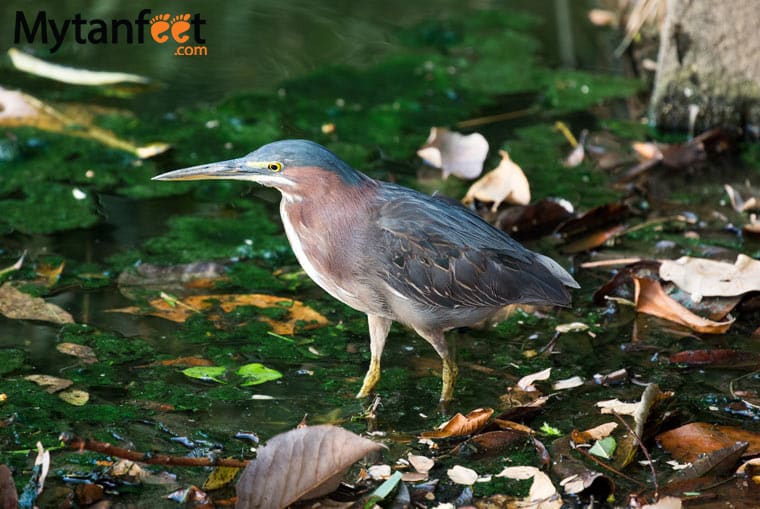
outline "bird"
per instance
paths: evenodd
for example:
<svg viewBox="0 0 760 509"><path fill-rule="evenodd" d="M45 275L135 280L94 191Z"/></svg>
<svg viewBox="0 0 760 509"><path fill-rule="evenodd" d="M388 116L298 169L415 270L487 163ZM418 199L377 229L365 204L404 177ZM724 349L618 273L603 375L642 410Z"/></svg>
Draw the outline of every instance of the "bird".
<svg viewBox="0 0 760 509"><path fill-rule="evenodd" d="M392 322L398 322L412 329L435 349L442 362L441 404L452 401L458 369L445 336L447 330L475 325L492 316L506 305L517 303L569 307L571 303L569 288L579 288L578 283L563 267L547 256L531 251L454 200L438 195L428 195L406 187L374 179L355 169L322 145L308 140L287 139L269 143L240 158L174 170L155 176L152 180L173 181L224 179L249 181L274 188L281 193L280 213L285 234L300 265L310 278L335 299L367 315L370 341L370 364L356 398L369 397L380 378L381 357Z"/></svg>

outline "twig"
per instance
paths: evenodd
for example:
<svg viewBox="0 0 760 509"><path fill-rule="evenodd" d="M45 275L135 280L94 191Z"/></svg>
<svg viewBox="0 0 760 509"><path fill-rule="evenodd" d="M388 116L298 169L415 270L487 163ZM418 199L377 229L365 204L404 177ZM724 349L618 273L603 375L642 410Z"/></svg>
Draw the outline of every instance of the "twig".
<svg viewBox="0 0 760 509"><path fill-rule="evenodd" d="M654 498L659 499L659 486L657 478L657 473L654 467L654 463L650 455L648 450L644 445L639 436L619 414L613 410L612 415L631 433L648 462L652 475L655 489Z"/></svg>
<svg viewBox="0 0 760 509"><path fill-rule="evenodd" d="M639 262L643 258L635 257L631 257L629 258L620 258L604 260L585 262L580 265L580 267L585 269L603 267L623 265L627 265Z"/></svg>
<svg viewBox="0 0 760 509"><path fill-rule="evenodd" d="M474 127L476 126L524 117L534 113L538 111L538 108L532 106L524 109L492 115L475 118L462 121L454 125L458 128Z"/></svg>
<svg viewBox="0 0 760 509"><path fill-rule="evenodd" d="M605 463L591 454L584 450L578 447L575 447L574 450L597 464L601 467L632 482L641 486L645 484L627 475L616 469L610 465Z"/></svg>
<svg viewBox="0 0 760 509"><path fill-rule="evenodd" d="M69 433L62 433L59 438L64 444L73 449L87 450L137 462L170 466L206 467L211 466L216 467L221 466L243 468L247 465L249 461L224 458L216 458L177 456L147 452L140 452L114 446L111 444L90 439L83 439Z"/></svg>

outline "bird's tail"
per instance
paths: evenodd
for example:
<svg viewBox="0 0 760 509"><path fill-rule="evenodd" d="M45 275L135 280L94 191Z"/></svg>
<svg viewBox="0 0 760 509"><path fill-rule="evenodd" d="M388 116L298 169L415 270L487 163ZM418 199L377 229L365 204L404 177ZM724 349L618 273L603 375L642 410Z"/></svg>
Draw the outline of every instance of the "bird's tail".
<svg viewBox="0 0 760 509"><path fill-rule="evenodd" d="M566 286L573 288L580 288L580 286L577 282L565 269L552 259L546 256L537 253L538 262L542 264L550 273L558 279Z"/></svg>

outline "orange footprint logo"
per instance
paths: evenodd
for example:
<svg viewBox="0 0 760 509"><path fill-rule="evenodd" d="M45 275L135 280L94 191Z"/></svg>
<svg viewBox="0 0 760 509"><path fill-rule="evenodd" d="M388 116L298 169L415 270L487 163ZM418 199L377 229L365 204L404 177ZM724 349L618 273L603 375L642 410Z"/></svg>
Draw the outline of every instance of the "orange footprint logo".
<svg viewBox="0 0 760 509"><path fill-rule="evenodd" d="M171 32L172 36L177 43L185 43L189 38L189 36L184 34L192 27L188 21L191 16L188 12L184 14L177 15L170 21L171 25Z"/></svg>
<svg viewBox="0 0 760 509"><path fill-rule="evenodd" d="M155 42L163 44L170 38L164 33L171 27L167 21L171 15L168 13L157 15L150 19L151 29L150 27L151 36Z"/></svg>

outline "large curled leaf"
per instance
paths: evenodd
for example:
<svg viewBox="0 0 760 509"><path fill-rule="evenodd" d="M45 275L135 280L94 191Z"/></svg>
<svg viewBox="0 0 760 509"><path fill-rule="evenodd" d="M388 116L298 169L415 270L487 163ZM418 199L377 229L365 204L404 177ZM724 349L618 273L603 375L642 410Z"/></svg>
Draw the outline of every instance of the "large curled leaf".
<svg viewBox="0 0 760 509"><path fill-rule="evenodd" d="M320 425L296 429L278 435L269 440L266 445L258 450L257 458L249 463L238 482L236 509L262 508L267 509L284 508L298 500L314 498L328 494L336 489L344 472L354 463L369 453L379 449L383 446L336 426Z"/></svg>
<svg viewBox="0 0 760 509"><path fill-rule="evenodd" d="M455 414L451 419L440 425L436 430L424 432L419 435L424 438L444 438L468 435L473 433L482 428L493 414L494 410L490 408L479 408L470 412L465 416L460 413Z"/></svg>
<svg viewBox="0 0 760 509"><path fill-rule="evenodd" d="M760 261L739 253L734 264L702 258L684 257L674 260L665 260L661 263L659 271L661 278L673 282L680 288L690 293L693 300L697 301L706 296L737 296L750 292L760 290Z"/></svg>
<svg viewBox="0 0 760 509"><path fill-rule="evenodd" d="M721 322L717 322L704 318L693 313L666 294L658 281L647 278L639 278L634 276L636 311L669 320L701 333L712 334L724 334L734 322L733 318Z"/></svg>
<svg viewBox="0 0 760 509"><path fill-rule="evenodd" d="M475 200L486 203L492 203L491 212L495 212L503 202L520 205L528 205L530 201L530 185L522 169L510 159L509 155L505 150L500 150L501 161L497 167L482 177L470 187L462 201L466 205L470 205Z"/></svg>

